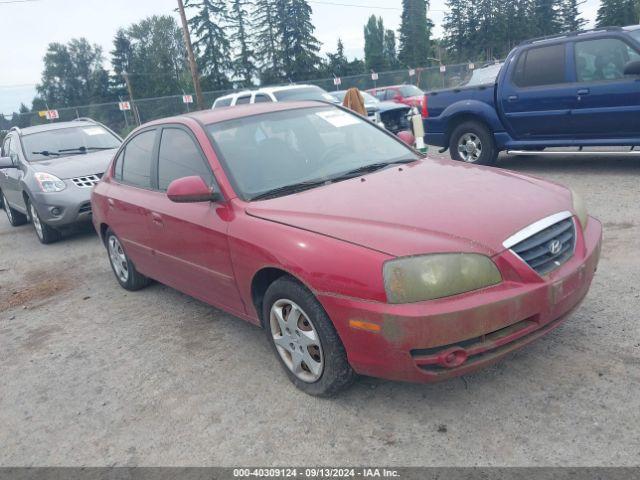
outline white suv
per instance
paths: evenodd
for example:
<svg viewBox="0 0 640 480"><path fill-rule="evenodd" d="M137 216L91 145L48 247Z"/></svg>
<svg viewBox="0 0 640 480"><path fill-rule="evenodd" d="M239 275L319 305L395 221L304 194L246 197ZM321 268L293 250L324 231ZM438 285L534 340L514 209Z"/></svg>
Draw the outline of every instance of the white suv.
<svg viewBox="0 0 640 480"><path fill-rule="evenodd" d="M248 104L290 101L296 101L317 100L335 103L339 103L336 99L320 87L313 85L288 85L290 86L271 87L254 90L248 90L223 96L215 100L212 109Z"/></svg>

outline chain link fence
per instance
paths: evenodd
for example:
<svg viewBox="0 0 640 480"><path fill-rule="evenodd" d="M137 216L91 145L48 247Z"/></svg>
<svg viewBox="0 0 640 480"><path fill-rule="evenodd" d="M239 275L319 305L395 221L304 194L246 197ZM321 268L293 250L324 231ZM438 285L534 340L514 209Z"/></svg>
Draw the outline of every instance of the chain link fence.
<svg viewBox="0 0 640 480"><path fill-rule="evenodd" d="M183 103L183 94L154 98L141 98L129 103L132 110L120 111L119 102L112 102L85 106L58 108L54 106L49 107L57 110L59 118L57 121L69 121L77 118L88 117L103 123L124 137L140 123L144 123L161 118L183 114L196 109L195 104ZM426 91L459 86L469 80L477 66L465 63L461 64L381 72L377 74L378 80L374 80L372 74L365 74L343 77L339 86L335 85L334 78L311 80L303 83L316 85L328 91L356 87L363 90L392 85L413 84ZM22 114L18 114L18 118L11 121L12 124L22 128L49 122L46 118L41 117L37 111ZM210 108L218 97L231 93L232 89L216 91L203 92L205 105Z"/></svg>

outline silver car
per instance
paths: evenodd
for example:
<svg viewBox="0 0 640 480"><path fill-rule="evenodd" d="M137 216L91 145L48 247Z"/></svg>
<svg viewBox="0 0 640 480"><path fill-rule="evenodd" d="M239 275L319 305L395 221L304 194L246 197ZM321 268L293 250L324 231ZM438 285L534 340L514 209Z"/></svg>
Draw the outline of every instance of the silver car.
<svg viewBox="0 0 640 480"><path fill-rule="evenodd" d="M74 121L49 124L21 129L13 128L3 140L0 161L0 206L3 206L11 225L17 226L31 221L39 240L46 244L59 240L63 229L71 225L91 220L90 196L92 188L99 180L122 141L120 137L105 126L90 119L79 119Z"/></svg>

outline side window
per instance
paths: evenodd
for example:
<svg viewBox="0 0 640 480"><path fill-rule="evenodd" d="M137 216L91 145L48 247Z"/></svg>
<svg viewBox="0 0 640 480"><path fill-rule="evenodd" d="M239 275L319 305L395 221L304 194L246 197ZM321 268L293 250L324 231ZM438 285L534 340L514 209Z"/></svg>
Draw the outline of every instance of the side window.
<svg viewBox="0 0 640 480"><path fill-rule="evenodd" d="M565 44L558 44L545 47L538 47L525 51L519 58L514 77L514 82L517 86L524 87L529 87L566 83L565 68Z"/></svg>
<svg viewBox="0 0 640 480"><path fill-rule="evenodd" d="M255 97L254 103L268 103L272 102L271 98L266 95L262 94L257 94Z"/></svg>
<svg viewBox="0 0 640 480"><path fill-rule="evenodd" d="M126 149L122 149L120 153L114 163L114 174L113 172L114 179L119 180L117 181L122 181L122 173L123 161L125 150Z"/></svg>
<svg viewBox="0 0 640 480"><path fill-rule="evenodd" d="M151 168L153 152L156 134L156 130L152 130L141 133L127 143L124 152L124 157L122 163L122 181L132 185L147 188L151 188Z"/></svg>
<svg viewBox="0 0 640 480"><path fill-rule="evenodd" d="M236 104L236 105L249 104L250 102L251 97L249 96L245 96L237 99Z"/></svg>
<svg viewBox="0 0 640 480"><path fill-rule="evenodd" d="M576 77L578 82L586 82L612 80L618 80L624 78L624 67L628 62L640 60L640 54L635 50L621 40L612 38L602 38L604 39L586 40L575 43Z"/></svg>
<svg viewBox="0 0 640 480"><path fill-rule="evenodd" d="M232 101L232 97L228 97L230 98L221 99L216 101L215 103L215 107L218 108L223 107L227 107L231 105Z"/></svg>
<svg viewBox="0 0 640 480"><path fill-rule="evenodd" d="M397 95L399 95L399 92L396 90L390 89L386 91L385 99L388 100L394 100Z"/></svg>
<svg viewBox="0 0 640 480"><path fill-rule="evenodd" d="M376 90L374 96L379 100L384 100L386 92L383 90Z"/></svg>
<svg viewBox="0 0 640 480"><path fill-rule="evenodd" d="M205 160L199 148L189 134L182 130L174 128L165 128L162 133L159 152L158 175L158 186L161 191L166 191L170 183L174 180L189 176L200 176L207 184L211 185L213 178L210 168L206 165Z"/></svg>

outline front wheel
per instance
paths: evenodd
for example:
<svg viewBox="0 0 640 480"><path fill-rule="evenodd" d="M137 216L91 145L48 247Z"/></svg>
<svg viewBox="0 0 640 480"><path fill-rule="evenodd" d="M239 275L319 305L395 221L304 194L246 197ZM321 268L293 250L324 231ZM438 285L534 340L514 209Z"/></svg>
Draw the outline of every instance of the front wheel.
<svg viewBox="0 0 640 480"><path fill-rule="evenodd" d="M451 135L449 148L451 157L455 160L462 161L472 164L485 165L495 165L497 160L498 152L492 135L488 129L481 123L474 121L469 121L463 123L456 127Z"/></svg>
<svg viewBox="0 0 640 480"><path fill-rule="evenodd" d="M325 397L331 397L348 387L354 380L356 375L348 362L344 347L330 319L316 298L302 285L290 277L283 277L272 284L266 292L263 304L263 314L267 336L280 362L292 383L299 389L310 395Z"/></svg>
<svg viewBox="0 0 640 480"><path fill-rule="evenodd" d="M28 201L27 204L30 219L34 227L37 237L41 243L46 244L54 243L59 240L61 236L60 232L42 221L32 201Z"/></svg>

